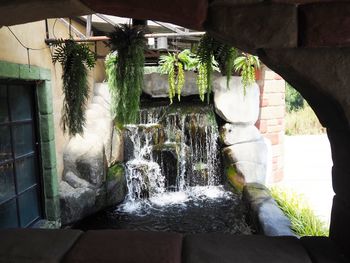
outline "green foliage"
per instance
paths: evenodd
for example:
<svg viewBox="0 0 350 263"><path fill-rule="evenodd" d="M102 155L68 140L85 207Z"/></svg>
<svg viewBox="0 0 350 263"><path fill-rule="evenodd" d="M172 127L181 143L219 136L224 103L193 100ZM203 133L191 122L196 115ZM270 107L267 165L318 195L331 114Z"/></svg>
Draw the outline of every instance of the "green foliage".
<svg viewBox="0 0 350 263"><path fill-rule="evenodd" d="M291 222L291 227L294 233L299 236L329 236L329 230L326 226L325 223L318 218L302 196L292 191L283 190L283 189L275 187L270 188L272 197L276 200L279 207L290 220Z"/></svg>
<svg viewBox="0 0 350 263"><path fill-rule="evenodd" d="M170 103L173 103L173 99L177 92L178 96L178 100L180 101L181 95L181 91L185 83L185 79L184 70L191 70L195 69L198 64L198 61L191 52L191 51L187 49L179 53L170 54L161 56L159 61L160 65L160 72L163 74L168 74L169 94Z"/></svg>
<svg viewBox="0 0 350 263"><path fill-rule="evenodd" d="M304 135L321 134L326 132L326 130L320 123L317 117L310 106L306 103L304 107L296 111L288 112L286 113L285 124L286 122L285 129L285 133L288 135Z"/></svg>
<svg viewBox="0 0 350 263"><path fill-rule="evenodd" d="M113 112L115 122L120 125L137 122L140 100L140 96L142 91L143 79L144 56L145 42L143 27L127 25L122 25L116 28L113 32L109 34L110 39L109 44L111 48L112 52L116 52L117 56L114 60L114 66L112 62L112 58L108 58L106 62L107 74L108 82L112 97L112 114Z"/></svg>
<svg viewBox="0 0 350 263"><path fill-rule="evenodd" d="M117 163L112 166L108 168L107 179L107 181L110 181L118 177L124 176L125 172L125 168L123 164L121 163Z"/></svg>
<svg viewBox="0 0 350 263"><path fill-rule="evenodd" d="M68 131L69 135L72 136L83 133L83 127L86 121L85 112L86 105L89 95L89 89L87 77L88 73L86 68L91 69L94 67L96 61L94 53L89 48L88 44L78 44L71 40L62 41L54 44L55 50L52 59L53 63L59 62L62 66L63 71L62 75L64 99L63 103L61 123L64 132Z"/></svg>
<svg viewBox="0 0 350 263"><path fill-rule="evenodd" d="M234 60L238 54L237 50L229 46L218 41L206 33L201 39L198 46L197 50L197 54L199 62L198 70L199 72L197 83L200 94L201 99L204 98L203 93L207 93L207 101L209 102L210 95L212 88L212 76L214 69L218 66L222 74L227 76L227 87L228 85L233 71L234 65Z"/></svg>
<svg viewBox="0 0 350 263"><path fill-rule="evenodd" d="M207 68L204 64L200 64L198 67L198 76L196 80L196 83L198 88L199 94L201 101L204 101L205 97L205 93L207 92L208 83L206 82L208 81L207 76Z"/></svg>
<svg viewBox="0 0 350 263"><path fill-rule="evenodd" d="M237 57L234 61L234 68L236 72L239 72L242 78L242 82L244 90L244 94L246 94L246 87L254 83L255 81L255 73L256 69L260 68L260 62L257 56L255 56L245 53L241 54L243 55Z"/></svg>
<svg viewBox="0 0 350 263"><path fill-rule="evenodd" d="M285 96L286 108L287 112L290 112L298 110L303 108L305 100L304 99L298 91L293 88L290 84L286 83Z"/></svg>

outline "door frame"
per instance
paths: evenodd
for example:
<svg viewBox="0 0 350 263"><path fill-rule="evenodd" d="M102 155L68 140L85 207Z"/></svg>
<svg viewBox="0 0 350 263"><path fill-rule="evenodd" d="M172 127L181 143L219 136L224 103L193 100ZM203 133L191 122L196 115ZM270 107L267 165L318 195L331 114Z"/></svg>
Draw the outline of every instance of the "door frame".
<svg viewBox="0 0 350 263"><path fill-rule="evenodd" d="M13 63L0 60L0 78L6 80L14 80L29 81L35 84L35 97L34 101L37 115L36 117L38 125L39 146L39 150L41 158L39 159L42 176L43 208L43 216L46 220L55 222L56 227L60 225L60 212L58 188L58 180L57 169L54 122L53 111L53 102L51 82L51 70L49 69L39 67Z"/></svg>

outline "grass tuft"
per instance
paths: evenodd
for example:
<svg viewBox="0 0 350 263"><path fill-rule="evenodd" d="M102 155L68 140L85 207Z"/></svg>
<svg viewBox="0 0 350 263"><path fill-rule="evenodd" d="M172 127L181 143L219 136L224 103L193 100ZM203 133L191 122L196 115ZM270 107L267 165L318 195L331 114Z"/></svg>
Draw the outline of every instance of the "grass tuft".
<svg viewBox="0 0 350 263"><path fill-rule="evenodd" d="M324 222L317 217L305 199L305 197L293 191L280 188L281 187L273 187L270 189L272 197L276 200L279 207L290 220L292 230L296 235L301 236L329 236L329 229Z"/></svg>
<svg viewBox="0 0 350 263"><path fill-rule="evenodd" d="M287 112L285 122L286 120L285 135L312 135L325 133L325 129L320 123L317 117L309 105L305 105L304 107L300 109L295 111Z"/></svg>

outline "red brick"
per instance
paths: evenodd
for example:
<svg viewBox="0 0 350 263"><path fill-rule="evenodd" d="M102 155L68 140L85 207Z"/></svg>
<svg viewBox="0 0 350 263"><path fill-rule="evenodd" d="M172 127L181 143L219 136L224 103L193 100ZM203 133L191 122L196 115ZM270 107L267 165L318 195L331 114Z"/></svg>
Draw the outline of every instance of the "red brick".
<svg viewBox="0 0 350 263"><path fill-rule="evenodd" d="M260 119L267 119L284 118L285 114L285 107L283 106L271 106L267 107L261 108Z"/></svg>
<svg viewBox="0 0 350 263"><path fill-rule="evenodd" d="M273 71L269 69L266 69L265 72L265 80L281 80L282 78L282 77Z"/></svg>
<svg viewBox="0 0 350 263"><path fill-rule="evenodd" d="M269 133L280 132L284 130L284 126L280 125L268 125L267 128L267 132Z"/></svg>
<svg viewBox="0 0 350 263"><path fill-rule="evenodd" d="M262 100L267 100L268 104L266 105L273 106L285 106L285 97L284 93L270 93L266 94L266 93L262 95Z"/></svg>
<svg viewBox="0 0 350 263"><path fill-rule="evenodd" d="M283 80L265 80L263 91L264 94L271 93L278 93L285 92L285 81Z"/></svg>
<svg viewBox="0 0 350 263"><path fill-rule="evenodd" d="M269 99L265 98L266 99L262 98L264 99L260 99L260 107L264 107L269 106Z"/></svg>
<svg viewBox="0 0 350 263"><path fill-rule="evenodd" d="M266 120L258 120L256 124L256 126L259 130L261 133L266 133L267 131L267 124Z"/></svg>

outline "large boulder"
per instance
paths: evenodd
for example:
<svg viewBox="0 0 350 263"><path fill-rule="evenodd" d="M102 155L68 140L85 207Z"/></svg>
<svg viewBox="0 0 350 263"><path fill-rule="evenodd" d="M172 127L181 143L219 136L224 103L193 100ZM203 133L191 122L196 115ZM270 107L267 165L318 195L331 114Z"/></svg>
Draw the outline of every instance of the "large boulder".
<svg viewBox="0 0 350 263"><path fill-rule="evenodd" d="M59 188L60 201L61 215L61 220L63 225L71 223L76 221L94 212L94 208L96 197L95 191L89 188L81 187L75 188L65 181L61 181Z"/></svg>
<svg viewBox="0 0 350 263"><path fill-rule="evenodd" d="M64 166L63 179L60 185L60 202L62 214L62 223L67 224L78 220L107 206L115 204L121 201L125 195L125 191L119 190L125 188L126 182L120 178L111 180L106 179L108 166L123 159L123 146L121 136L115 129L110 111L110 96L107 84L96 84L94 90L94 95L86 110L86 124L84 128L84 134L72 137L66 146L63 155Z"/></svg>
<svg viewBox="0 0 350 263"><path fill-rule="evenodd" d="M267 160L267 146L264 140L262 138L261 140L252 142L241 143L233 145L223 148L222 152L223 152L225 162L228 163L235 163L241 161L252 162L260 164L266 164Z"/></svg>
<svg viewBox="0 0 350 263"><path fill-rule="evenodd" d="M267 176L267 169L268 149L266 144L264 140L260 138L260 140L251 142L241 143L236 144L223 148L222 151L224 164L226 177L233 187L240 191L241 191L246 183L251 183L255 182L265 184Z"/></svg>
<svg viewBox="0 0 350 263"><path fill-rule="evenodd" d="M221 118L227 122L232 123L241 123L254 125L253 124L257 121L259 113L259 97L260 93L258 85L255 83L247 87L245 92L241 81L241 77L232 76L229 83L229 87L227 87L227 81L226 77L219 77L213 82L214 98L215 111Z"/></svg>
<svg viewBox="0 0 350 263"><path fill-rule="evenodd" d="M240 123L236 124L237 123L233 124L227 123L221 127L220 130L220 139L223 144L227 146L230 146L235 144L242 143L257 141L262 139L262 135L261 135L259 130L253 125L248 125Z"/></svg>

